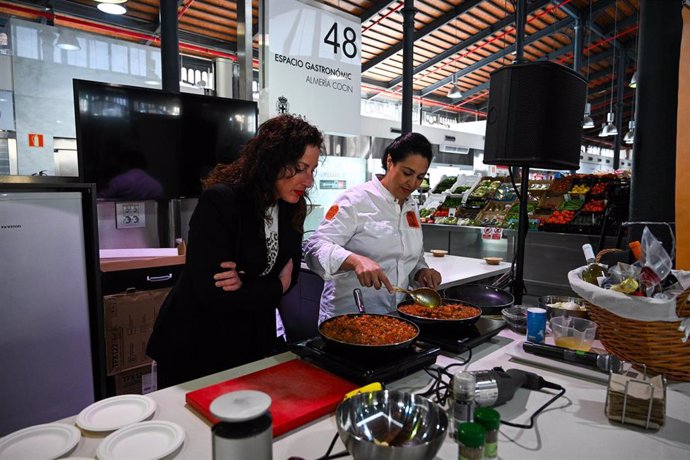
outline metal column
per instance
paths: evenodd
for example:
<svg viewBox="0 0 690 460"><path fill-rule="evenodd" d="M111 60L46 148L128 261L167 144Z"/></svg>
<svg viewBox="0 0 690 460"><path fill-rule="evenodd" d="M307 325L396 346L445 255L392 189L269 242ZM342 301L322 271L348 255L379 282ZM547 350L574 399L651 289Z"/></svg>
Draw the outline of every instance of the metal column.
<svg viewBox="0 0 690 460"><path fill-rule="evenodd" d="M640 0L640 13L636 123L631 186L630 221L671 222L675 220L675 195L676 149L679 63L682 32L682 2L670 1ZM630 228L629 241L638 240L641 236L643 225ZM652 229L658 238L667 238L667 232L659 226Z"/></svg>
<svg viewBox="0 0 690 460"><path fill-rule="evenodd" d="M522 166L521 172L520 205L518 227L515 276L511 288L516 304L522 304L522 300L524 289L524 264L526 240L529 225L527 208L528 194L529 166ZM518 0L516 11L516 54L515 63L519 64L524 62L524 36L526 16L526 0Z"/></svg>
<svg viewBox="0 0 690 460"><path fill-rule="evenodd" d="M625 72L627 56L625 51L621 46L617 69L616 83L617 87L615 123L618 134L613 137L613 169L616 170L620 168L620 153L621 141L624 135L623 130L623 102L625 86Z"/></svg>
<svg viewBox="0 0 690 460"><path fill-rule="evenodd" d="M515 63L519 64L524 62L524 42L526 15L526 0L518 0L517 3L515 16L516 28L516 50Z"/></svg>
<svg viewBox="0 0 690 460"><path fill-rule="evenodd" d="M574 23L574 27L575 35L574 39L573 62L573 70L580 74L582 68L583 46L584 37L583 32L582 22L580 18L577 18Z"/></svg>
<svg viewBox="0 0 690 460"><path fill-rule="evenodd" d="M161 36L161 51L162 73L162 88L167 91L174 92L179 92L180 88L179 84L180 76L179 47L177 7L179 3L175 0L160 0L159 17Z"/></svg>
<svg viewBox="0 0 690 460"><path fill-rule="evenodd" d="M239 69L239 90L238 99L252 101L253 60L252 27L252 0L237 0L237 20L238 24L237 33L237 50Z"/></svg>
<svg viewBox="0 0 690 460"><path fill-rule="evenodd" d="M414 18L416 11L414 4L414 0L406 0L402 11L403 19L403 68L402 97L402 124L401 129L403 134L412 131L413 86L414 50L414 36L415 32L414 23Z"/></svg>

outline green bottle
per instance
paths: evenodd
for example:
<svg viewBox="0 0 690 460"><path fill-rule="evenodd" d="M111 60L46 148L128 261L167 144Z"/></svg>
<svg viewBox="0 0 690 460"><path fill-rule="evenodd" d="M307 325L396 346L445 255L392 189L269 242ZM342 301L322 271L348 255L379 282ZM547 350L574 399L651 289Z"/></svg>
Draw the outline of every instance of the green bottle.
<svg viewBox="0 0 690 460"><path fill-rule="evenodd" d="M599 281L598 281L600 277L605 277L606 273L605 268L601 265L596 263L595 258L591 244L584 244L582 247L588 265L585 269L582 274L582 279L587 282L599 286Z"/></svg>

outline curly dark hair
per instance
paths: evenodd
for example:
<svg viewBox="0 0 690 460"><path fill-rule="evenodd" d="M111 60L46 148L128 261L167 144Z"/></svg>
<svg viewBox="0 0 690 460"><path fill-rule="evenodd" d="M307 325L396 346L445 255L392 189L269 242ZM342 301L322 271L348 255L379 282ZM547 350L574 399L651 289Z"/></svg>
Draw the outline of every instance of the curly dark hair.
<svg viewBox="0 0 690 460"><path fill-rule="evenodd" d="M202 182L205 189L219 182L228 185L254 199L256 214L259 219L267 219L266 211L275 201L275 183L277 179L294 176L297 172L296 167L307 146L315 146L323 151L323 136L318 129L302 119L291 115L280 115L261 124L256 135L243 146L238 159L229 164L218 164ZM293 224L298 231L303 231L303 224L306 216L308 195L306 193L296 205Z"/></svg>

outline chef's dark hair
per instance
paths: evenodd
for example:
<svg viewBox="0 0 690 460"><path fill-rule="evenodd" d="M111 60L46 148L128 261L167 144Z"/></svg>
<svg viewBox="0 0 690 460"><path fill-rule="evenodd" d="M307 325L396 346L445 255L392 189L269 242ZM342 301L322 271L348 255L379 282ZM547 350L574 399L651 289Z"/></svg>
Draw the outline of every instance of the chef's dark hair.
<svg viewBox="0 0 690 460"><path fill-rule="evenodd" d="M412 154L417 154L422 156L427 159L430 165L433 157L431 144L426 137L419 133L411 132L402 135L395 139L386 149L382 158L382 165L384 170L387 170L387 159L389 155L394 165L403 160L408 156Z"/></svg>

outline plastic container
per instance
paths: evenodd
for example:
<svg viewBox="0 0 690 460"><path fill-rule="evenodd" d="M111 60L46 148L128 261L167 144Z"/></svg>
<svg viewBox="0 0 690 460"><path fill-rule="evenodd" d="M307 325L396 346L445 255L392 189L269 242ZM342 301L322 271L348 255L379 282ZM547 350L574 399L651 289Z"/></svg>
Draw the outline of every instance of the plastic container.
<svg viewBox="0 0 690 460"><path fill-rule="evenodd" d="M503 309L502 314L504 318L510 329L518 333L522 334L526 334L526 321L527 307L517 305L512 307Z"/></svg>
<svg viewBox="0 0 690 460"><path fill-rule="evenodd" d="M459 460L482 460L484 456L485 430L481 424L469 422L460 424L458 430Z"/></svg>
<svg viewBox="0 0 690 460"><path fill-rule="evenodd" d="M584 351L589 351L596 334L597 327L596 323L588 319L566 316L560 316L551 318L550 322L555 344L562 347Z"/></svg>
<svg viewBox="0 0 690 460"><path fill-rule="evenodd" d="M271 403L270 396L260 391L248 390L242 390L224 394L213 400L210 406L211 413L220 420L212 429L212 460L252 459L257 460L272 460L272 418L269 410Z"/></svg>
<svg viewBox="0 0 690 460"><path fill-rule="evenodd" d="M485 437L484 460L494 460L498 458L497 448L498 446L498 433L500 425L500 414L495 409L488 407L482 407L475 410L474 417L474 421L484 427L485 431Z"/></svg>

